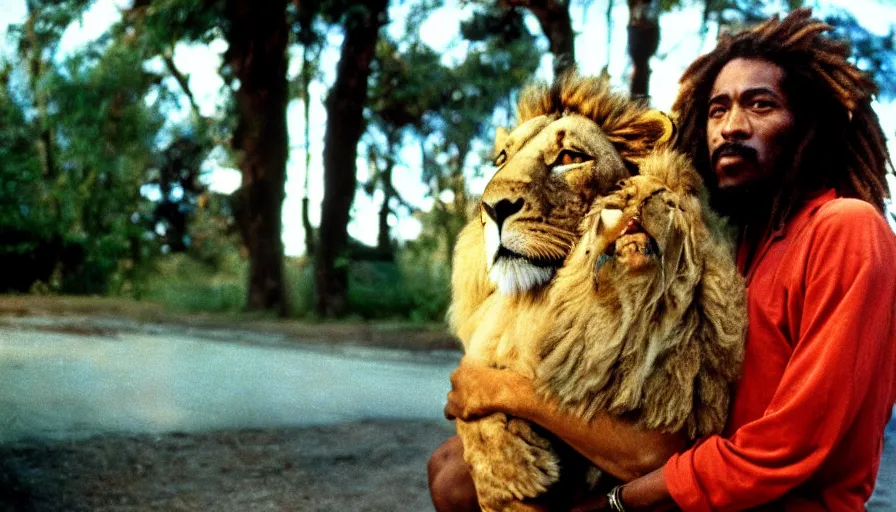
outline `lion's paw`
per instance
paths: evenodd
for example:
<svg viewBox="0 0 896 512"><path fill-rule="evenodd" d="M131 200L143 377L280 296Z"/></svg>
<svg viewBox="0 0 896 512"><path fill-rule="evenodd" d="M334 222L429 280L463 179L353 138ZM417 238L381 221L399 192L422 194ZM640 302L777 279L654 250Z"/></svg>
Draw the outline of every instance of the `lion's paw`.
<svg viewBox="0 0 896 512"><path fill-rule="evenodd" d="M534 431L528 423L522 420L490 417L468 425L475 429L475 435L463 435L465 446L465 457L470 465L481 505L484 510L505 510L509 502L536 497L546 492L549 487L559 479L560 461L548 440Z"/></svg>

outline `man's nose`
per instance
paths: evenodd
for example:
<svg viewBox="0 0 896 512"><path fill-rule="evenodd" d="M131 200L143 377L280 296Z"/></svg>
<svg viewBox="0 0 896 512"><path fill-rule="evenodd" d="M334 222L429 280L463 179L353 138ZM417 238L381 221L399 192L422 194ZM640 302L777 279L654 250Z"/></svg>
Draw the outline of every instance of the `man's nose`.
<svg viewBox="0 0 896 512"><path fill-rule="evenodd" d="M733 106L727 114L724 121L721 132L722 137L726 140L740 140L749 138L751 135L751 124L744 110L737 106Z"/></svg>

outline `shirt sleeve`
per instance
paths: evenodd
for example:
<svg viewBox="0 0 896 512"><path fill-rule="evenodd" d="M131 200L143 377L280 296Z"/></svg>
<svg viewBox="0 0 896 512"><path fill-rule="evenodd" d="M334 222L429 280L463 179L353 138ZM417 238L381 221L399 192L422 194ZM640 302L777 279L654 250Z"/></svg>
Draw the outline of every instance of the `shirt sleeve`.
<svg viewBox="0 0 896 512"><path fill-rule="evenodd" d="M671 460L664 467L664 476L672 497L684 511L730 511L747 509L775 501L813 475L849 429L868 394L885 382L890 383L893 364L881 355L893 352L885 347L892 339L893 305L896 300L896 243L884 220L868 205L850 201L830 209L822 207L812 222L816 223L805 264L802 314L798 316L799 334L779 385L763 416L742 426L728 439L713 435ZM888 391L887 400L892 403L892 391Z"/></svg>

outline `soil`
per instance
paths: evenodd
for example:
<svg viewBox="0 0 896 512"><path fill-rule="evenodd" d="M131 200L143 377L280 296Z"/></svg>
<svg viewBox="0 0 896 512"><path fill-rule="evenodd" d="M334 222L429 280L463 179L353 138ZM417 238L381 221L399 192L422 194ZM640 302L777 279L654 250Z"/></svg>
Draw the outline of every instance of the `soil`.
<svg viewBox="0 0 896 512"><path fill-rule="evenodd" d="M431 451L454 432L449 422L393 421L366 421L357 423L290 429L250 430L156 436L103 437L86 440L45 443L22 443L0 448L0 511L139 511L148 510L193 511L432 511L426 480L426 464Z"/></svg>
<svg viewBox="0 0 896 512"><path fill-rule="evenodd" d="M174 433L163 435L110 435L81 440L55 441L26 441L0 446L0 511L134 511L151 510L196 511L421 511L433 510L427 489L426 465L431 452L453 433L453 424L446 421L370 420L344 424L283 429L237 430L192 434ZM268 318L234 318L221 315L177 315L148 304L106 299L0 297L0 323L19 326L23 320L34 319L25 327L100 337L124 329L145 329L160 322L168 329L200 329L232 332L221 341L235 341L236 330L267 334L267 343L328 344L431 352L457 349L456 343L441 326L426 326L354 323L328 324L281 321Z"/></svg>

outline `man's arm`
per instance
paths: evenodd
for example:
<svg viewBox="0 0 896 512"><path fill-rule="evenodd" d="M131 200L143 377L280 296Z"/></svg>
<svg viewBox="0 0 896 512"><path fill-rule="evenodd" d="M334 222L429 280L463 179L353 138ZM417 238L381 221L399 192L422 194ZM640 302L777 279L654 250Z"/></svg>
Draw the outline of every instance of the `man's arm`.
<svg viewBox="0 0 896 512"><path fill-rule="evenodd" d="M452 387L445 410L446 417L471 421L496 412L501 412L536 423L557 436L604 471L624 481L628 481L648 473L662 466L672 454L682 451L688 445L685 436L641 429L632 424L608 415L599 415L589 422L559 409L555 401L537 395L532 380L510 371L495 369L465 358L451 376Z"/></svg>
<svg viewBox="0 0 896 512"><path fill-rule="evenodd" d="M763 416L739 428L729 440L713 435L683 454L673 456L663 470L631 483L623 490L622 501L632 510L670 493L681 508L700 512L712 510L739 510L759 506L777 500L813 476L858 421L873 422L877 409L860 409L865 404L876 404L885 413L892 399L894 301L896 297L896 277L892 268L896 257L896 245L886 225L869 206L838 204L840 217L826 220L813 236L811 254L805 272L804 306L799 317L799 335L776 393ZM874 433L867 431L868 438L873 442Z"/></svg>

